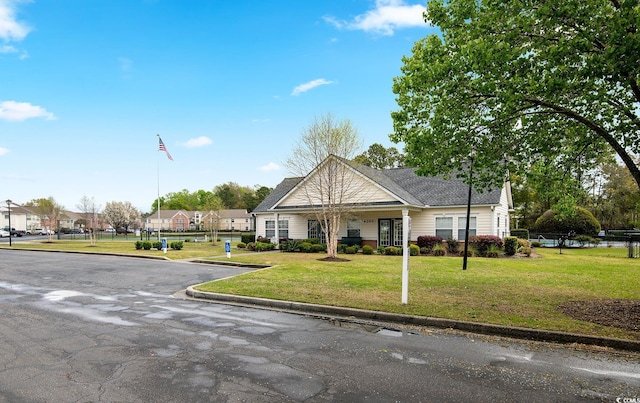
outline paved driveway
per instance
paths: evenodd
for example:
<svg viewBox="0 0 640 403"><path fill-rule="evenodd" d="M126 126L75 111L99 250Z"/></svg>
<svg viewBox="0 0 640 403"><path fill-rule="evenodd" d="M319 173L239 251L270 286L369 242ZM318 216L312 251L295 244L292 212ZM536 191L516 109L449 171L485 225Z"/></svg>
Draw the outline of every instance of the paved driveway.
<svg viewBox="0 0 640 403"><path fill-rule="evenodd" d="M564 346L522 342L426 329L392 329L327 321L305 316L182 299L175 293L193 284L240 273L242 269L166 261L101 256L0 250L0 402L94 402L135 401L146 402L221 401L275 402L290 401L323 402L327 401L410 402L450 401L501 402L598 401L640 397L640 363L639 356L602 351L574 350Z"/></svg>

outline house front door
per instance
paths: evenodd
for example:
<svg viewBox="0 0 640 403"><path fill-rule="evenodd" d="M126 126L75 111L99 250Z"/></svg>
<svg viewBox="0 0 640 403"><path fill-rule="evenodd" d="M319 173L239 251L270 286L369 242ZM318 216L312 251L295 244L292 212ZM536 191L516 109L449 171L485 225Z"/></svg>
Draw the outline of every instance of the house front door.
<svg viewBox="0 0 640 403"><path fill-rule="evenodd" d="M402 219L379 219L378 224L378 245L383 247L390 246L402 246L403 233L402 230Z"/></svg>

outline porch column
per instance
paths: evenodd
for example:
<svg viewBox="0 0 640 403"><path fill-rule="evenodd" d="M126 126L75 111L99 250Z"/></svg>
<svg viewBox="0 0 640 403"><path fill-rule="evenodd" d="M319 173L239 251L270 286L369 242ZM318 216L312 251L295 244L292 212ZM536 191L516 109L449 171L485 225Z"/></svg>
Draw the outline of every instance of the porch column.
<svg viewBox="0 0 640 403"><path fill-rule="evenodd" d="M273 242L276 244L274 245L279 245L279 213L274 213L275 223L275 237L274 235L275 240Z"/></svg>
<svg viewBox="0 0 640 403"><path fill-rule="evenodd" d="M402 209L403 222L403 259L402 282L402 304L408 304L408 291L409 269L409 247L411 224L411 219L408 213L408 209Z"/></svg>

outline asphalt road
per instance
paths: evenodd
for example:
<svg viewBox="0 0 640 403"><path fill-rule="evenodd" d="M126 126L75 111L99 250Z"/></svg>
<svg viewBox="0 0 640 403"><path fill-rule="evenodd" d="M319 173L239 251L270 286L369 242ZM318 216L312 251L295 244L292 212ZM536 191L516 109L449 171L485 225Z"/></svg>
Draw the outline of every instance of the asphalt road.
<svg viewBox="0 0 640 403"><path fill-rule="evenodd" d="M307 316L183 299L179 291L192 284L242 273L244 269L143 259L56 253L0 250L0 402L233 402L344 401L355 402L571 402L640 400L640 355L511 340L429 329L394 329L381 326L328 321Z"/></svg>

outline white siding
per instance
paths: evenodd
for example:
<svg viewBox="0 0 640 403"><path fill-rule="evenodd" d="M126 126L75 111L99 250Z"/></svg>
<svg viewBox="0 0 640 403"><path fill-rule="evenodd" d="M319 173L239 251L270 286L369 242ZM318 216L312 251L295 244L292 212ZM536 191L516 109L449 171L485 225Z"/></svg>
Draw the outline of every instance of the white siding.
<svg viewBox="0 0 640 403"><path fill-rule="evenodd" d="M398 201L393 196L368 180L353 172L349 171L349 177L344 180L344 184L348 184L348 190L345 194L345 200L341 201L344 203L374 203L379 202ZM304 187L304 182L300 187L295 190L277 205L280 207L301 206L309 205L310 201L306 194ZM311 204L320 204L318 198L312 197Z"/></svg>

